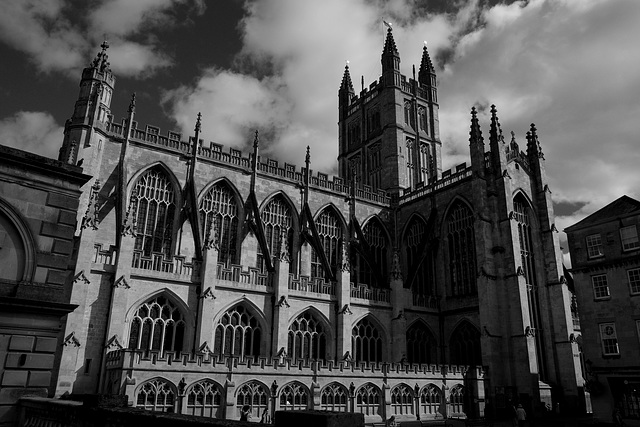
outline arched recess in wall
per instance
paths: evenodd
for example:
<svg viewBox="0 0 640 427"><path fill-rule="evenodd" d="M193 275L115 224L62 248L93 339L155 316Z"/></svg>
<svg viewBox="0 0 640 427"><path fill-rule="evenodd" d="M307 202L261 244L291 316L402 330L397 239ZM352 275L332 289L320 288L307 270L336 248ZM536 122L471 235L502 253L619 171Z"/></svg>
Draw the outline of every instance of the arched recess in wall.
<svg viewBox="0 0 640 427"><path fill-rule="evenodd" d="M293 274L296 270L298 251L295 249L298 247L299 225L299 217L294 205L290 198L283 191L278 191L265 199L260 207L260 212L268 248L272 259L276 259L282 248L282 233L286 233L289 261L289 272ZM264 259L260 245L257 245L257 266L262 272L266 271Z"/></svg>
<svg viewBox="0 0 640 427"><path fill-rule="evenodd" d="M411 324L407 329L406 334L406 339L407 351L406 349L407 360L409 363L424 364L433 364L437 363L437 349L438 349L436 336L426 323L422 319L418 319Z"/></svg>
<svg viewBox="0 0 640 427"><path fill-rule="evenodd" d="M243 218L242 199L234 185L227 178L221 178L208 185L201 193L198 198L199 202L198 214L204 242L208 237L215 240L218 245L218 262L226 265L240 263L240 230Z"/></svg>
<svg viewBox="0 0 640 427"><path fill-rule="evenodd" d="M0 269L0 280L5 280L13 282L32 282L34 276L36 264L36 259L35 246L32 234L26 222L14 207L0 197L0 249L0 265L2 265L2 269Z"/></svg>
<svg viewBox="0 0 640 427"><path fill-rule="evenodd" d="M473 209L462 197L456 196L451 202L446 210L442 227L443 242L445 247L444 253L446 261L448 292L449 296L464 296L477 294L477 271L476 267L477 261L475 241L474 218Z"/></svg>
<svg viewBox="0 0 640 427"><path fill-rule="evenodd" d="M450 364L457 365L482 366L482 360L480 338L480 331L469 321L464 319L458 323L450 337L449 343L450 353Z"/></svg>
<svg viewBox="0 0 640 427"><path fill-rule="evenodd" d="M352 342L353 360L357 362L378 362L385 361L388 350L386 344L387 336L386 332L378 320L371 314L367 314L353 324L352 331Z"/></svg>
<svg viewBox="0 0 640 427"><path fill-rule="evenodd" d="M389 234L385 226L377 215L373 215L366 220L362 226L362 232L367 242L368 250L368 255L373 266L369 265L365 260L364 253L367 251L362 244L356 249L352 250L351 255L351 281L355 284L366 284L373 287L384 288L389 288L388 278L388 265L391 246L391 242Z"/></svg>
<svg viewBox="0 0 640 427"><path fill-rule="evenodd" d="M288 356L296 360L300 359L325 360L333 353L332 343L334 342L331 324L327 318L315 307L307 307L290 318L288 330L288 345L287 352Z"/></svg>
<svg viewBox="0 0 640 427"><path fill-rule="evenodd" d="M244 358L254 358L266 355L266 321L260 309L252 302L244 297L228 305L218 313L214 319L213 346L213 353L219 356L234 356Z"/></svg>
<svg viewBox="0 0 640 427"><path fill-rule="evenodd" d="M193 317L184 301L169 289L165 288L156 291L136 301L129 309L127 313L125 326L129 324L128 329L124 335L127 345L127 349L164 352L169 351L179 352L189 350L194 323Z"/></svg>
<svg viewBox="0 0 640 427"><path fill-rule="evenodd" d="M170 259L174 251L175 237L175 230L177 225L179 208L182 202L180 186L174 174L160 161L147 166L136 173L129 182L127 209L131 209L133 217L136 223L136 232L133 261L134 267L139 267L140 258L152 258L160 256L164 259Z"/></svg>
<svg viewBox="0 0 640 427"><path fill-rule="evenodd" d="M414 213L409 219L405 228L403 236L403 246L405 251L404 255L406 262L406 267L407 277L405 287L411 288L414 298L414 305L425 305L421 302L430 296L435 295L435 266L434 252L430 246L428 239L427 221L418 213Z"/></svg>
<svg viewBox="0 0 640 427"><path fill-rule="evenodd" d="M337 276L342 258L342 249L343 239L347 231L345 220L340 211L331 202L318 210L315 216L314 221L320 240L320 244L322 247L334 277ZM324 270L320 256L312 248L311 253L311 277L327 278L328 276Z"/></svg>

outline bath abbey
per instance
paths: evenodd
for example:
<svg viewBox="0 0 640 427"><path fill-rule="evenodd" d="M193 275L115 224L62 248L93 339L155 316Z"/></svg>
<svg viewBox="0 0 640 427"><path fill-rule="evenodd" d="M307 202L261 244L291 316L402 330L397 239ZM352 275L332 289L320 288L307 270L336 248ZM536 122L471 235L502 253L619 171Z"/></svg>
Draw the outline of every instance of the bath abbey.
<svg viewBox="0 0 640 427"><path fill-rule="evenodd" d="M544 142L533 123L522 140L502 131L496 106L490 107L490 123L480 123L475 107L470 113L469 161L443 171L436 71L426 47L421 51L420 66L410 78L400 73L400 56L390 28L382 48L380 77L356 93L348 65L336 81L338 92L338 177L313 170L313 154L301 140L299 165L260 156L260 133L251 136L254 148L247 153L199 138L207 118L194 117L194 132L189 136L137 123L135 95L124 120L114 119L110 106L117 78L110 69L106 44L82 74L79 93L71 118L67 122L58 161L80 167L89 180L81 186L73 250L73 270L68 272L68 303L78 306L63 319L61 348L52 382L55 395L108 393L126 395L132 406L149 410L239 420L242 408L249 406L253 420L268 420L276 410L315 409L364 413L367 422L482 416L485 410L508 411L516 403L532 411L546 405L582 410L589 395L584 390L572 284L564 270L543 154Z"/></svg>

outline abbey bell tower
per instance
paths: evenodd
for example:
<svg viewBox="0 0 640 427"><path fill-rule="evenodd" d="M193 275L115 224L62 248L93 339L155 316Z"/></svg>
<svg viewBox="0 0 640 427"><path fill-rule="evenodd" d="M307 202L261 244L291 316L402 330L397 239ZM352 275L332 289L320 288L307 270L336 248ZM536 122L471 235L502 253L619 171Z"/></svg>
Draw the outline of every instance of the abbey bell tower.
<svg viewBox="0 0 640 427"><path fill-rule="evenodd" d="M413 66L413 77L408 79L400 71L400 58L391 27L387 33L381 58L382 72L380 78L361 90L360 94L356 96L352 83L349 66L346 66L339 92L339 175L349 181L354 177L360 183L395 193L424 185L440 177L442 172L439 127L436 73L425 45L417 78Z"/></svg>

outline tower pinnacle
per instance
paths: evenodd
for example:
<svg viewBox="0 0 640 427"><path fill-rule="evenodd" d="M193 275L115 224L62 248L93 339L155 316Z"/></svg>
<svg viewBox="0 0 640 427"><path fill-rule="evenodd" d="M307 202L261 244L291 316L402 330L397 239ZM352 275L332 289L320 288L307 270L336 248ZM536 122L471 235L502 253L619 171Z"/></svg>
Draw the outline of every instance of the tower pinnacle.
<svg viewBox="0 0 640 427"><path fill-rule="evenodd" d="M101 50L96 56L90 65L91 68L97 68L101 72L111 72L110 65L108 61L108 57L107 50L109 47L109 43L105 40L100 46Z"/></svg>
<svg viewBox="0 0 640 427"><path fill-rule="evenodd" d="M348 62L346 63L344 72L341 84L340 89L341 92L345 91L352 94L355 93L354 90L350 74L349 68L349 64Z"/></svg>
<svg viewBox="0 0 640 427"><path fill-rule="evenodd" d="M428 51L426 42L425 40L424 44L420 66L418 76L418 81L423 84L430 85L432 80L431 79L431 75L435 75L435 70L431 59Z"/></svg>

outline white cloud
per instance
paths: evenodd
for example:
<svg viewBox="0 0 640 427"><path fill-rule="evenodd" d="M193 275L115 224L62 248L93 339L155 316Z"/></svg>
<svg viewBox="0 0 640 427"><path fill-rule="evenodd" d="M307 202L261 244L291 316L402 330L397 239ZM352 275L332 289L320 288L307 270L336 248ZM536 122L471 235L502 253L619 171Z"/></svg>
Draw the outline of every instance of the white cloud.
<svg viewBox="0 0 640 427"><path fill-rule="evenodd" d="M59 148L62 142L64 129L56 123L54 118L48 113L44 112L33 112L21 111L0 121L0 142L4 145L35 153L52 158L57 158Z"/></svg>

